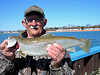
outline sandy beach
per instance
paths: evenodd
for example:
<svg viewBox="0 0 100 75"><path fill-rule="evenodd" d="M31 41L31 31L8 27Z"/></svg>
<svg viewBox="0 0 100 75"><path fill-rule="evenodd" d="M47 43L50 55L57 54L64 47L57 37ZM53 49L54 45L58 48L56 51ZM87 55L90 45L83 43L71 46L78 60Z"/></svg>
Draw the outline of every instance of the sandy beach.
<svg viewBox="0 0 100 75"><path fill-rule="evenodd" d="M100 29L94 29L92 30L71 30L72 32L75 31L80 31L78 32L83 31L100 31Z"/></svg>
<svg viewBox="0 0 100 75"><path fill-rule="evenodd" d="M46 31L49 32L78 32L89 31L100 31L100 29L92 29L90 30L63 30L57 31L59 30L51 31L53 30L50 31Z"/></svg>

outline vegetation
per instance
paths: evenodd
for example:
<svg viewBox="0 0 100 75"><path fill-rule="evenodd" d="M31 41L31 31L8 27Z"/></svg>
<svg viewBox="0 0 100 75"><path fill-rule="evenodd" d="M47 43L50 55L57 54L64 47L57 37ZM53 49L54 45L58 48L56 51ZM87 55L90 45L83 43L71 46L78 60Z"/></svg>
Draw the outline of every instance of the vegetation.
<svg viewBox="0 0 100 75"><path fill-rule="evenodd" d="M84 26L80 26L76 25L78 26L74 25L70 25L59 27L52 27L44 28L48 31L55 31L59 29L73 29L84 30L88 28L89 29L90 28L94 28L92 29L96 28L100 28L100 24L96 25L92 25L88 24ZM17 33L25 31L23 30L19 30L15 31L0 31L0 33Z"/></svg>
<svg viewBox="0 0 100 75"><path fill-rule="evenodd" d="M100 28L100 24L98 25L91 25L87 24L86 26L69 26L57 27L50 27L45 29L48 31L54 31L58 29L74 29L83 30L89 28Z"/></svg>

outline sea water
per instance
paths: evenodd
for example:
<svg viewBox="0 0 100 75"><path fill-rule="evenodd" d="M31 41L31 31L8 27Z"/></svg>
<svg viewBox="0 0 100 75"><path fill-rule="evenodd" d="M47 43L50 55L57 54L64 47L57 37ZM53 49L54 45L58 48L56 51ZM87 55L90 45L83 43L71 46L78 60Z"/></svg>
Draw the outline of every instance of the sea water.
<svg viewBox="0 0 100 75"><path fill-rule="evenodd" d="M57 36L64 36L73 37L71 36L78 38L79 39L83 38L84 39L90 39L91 41L91 47L96 46L100 46L100 31L86 31L82 32L49 32L52 33Z"/></svg>

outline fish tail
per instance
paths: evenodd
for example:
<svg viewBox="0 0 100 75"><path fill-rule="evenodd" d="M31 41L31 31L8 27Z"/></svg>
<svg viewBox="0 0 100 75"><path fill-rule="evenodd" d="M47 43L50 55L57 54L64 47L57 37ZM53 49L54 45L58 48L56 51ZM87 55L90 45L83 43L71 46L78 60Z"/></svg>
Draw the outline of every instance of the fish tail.
<svg viewBox="0 0 100 75"><path fill-rule="evenodd" d="M90 50L91 43L90 39L86 40L85 39L85 44L82 48L85 52L89 52Z"/></svg>

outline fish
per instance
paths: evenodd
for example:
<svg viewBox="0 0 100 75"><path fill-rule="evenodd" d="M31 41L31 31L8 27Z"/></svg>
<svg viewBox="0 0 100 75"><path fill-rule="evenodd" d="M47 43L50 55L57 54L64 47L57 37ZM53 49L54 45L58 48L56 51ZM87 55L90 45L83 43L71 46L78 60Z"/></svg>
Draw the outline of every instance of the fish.
<svg viewBox="0 0 100 75"><path fill-rule="evenodd" d="M79 39L78 39L72 36L72 37L61 36L57 36L50 34L46 34L40 37L34 38L36 37L32 38L28 38L16 37L12 37L8 39L9 43L8 41L8 46L6 47L11 47L15 44L14 43L16 44L17 41L19 44L19 50L18 50L21 55L24 56L28 55L35 56L48 56L48 52L49 51L45 50L47 45L50 44L57 43L61 45L65 50L72 48L76 46L80 47L84 52L89 52L90 50L91 43L90 39L81 39L83 38Z"/></svg>

